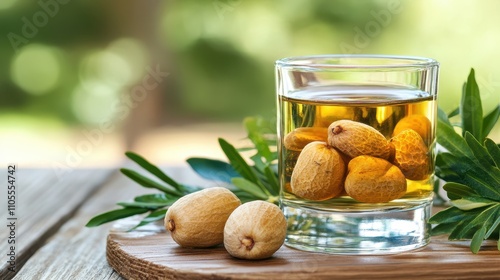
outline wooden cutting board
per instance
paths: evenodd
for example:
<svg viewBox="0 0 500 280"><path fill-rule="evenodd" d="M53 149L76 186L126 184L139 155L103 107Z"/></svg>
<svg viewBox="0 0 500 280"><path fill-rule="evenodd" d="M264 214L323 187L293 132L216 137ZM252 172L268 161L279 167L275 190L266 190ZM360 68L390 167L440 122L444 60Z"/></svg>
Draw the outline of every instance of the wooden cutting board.
<svg viewBox="0 0 500 280"><path fill-rule="evenodd" d="M485 242L478 255L470 253L469 242L449 242L444 236L432 238L431 243L423 249L391 255L359 256L334 255L304 252L283 246L269 259L257 261L239 260L230 256L222 246L205 249L182 248L176 244L160 225L142 227L141 231L127 232L121 231L119 226L110 231L107 240L107 261L121 275L127 279L262 279L270 280L281 279L428 279L500 279L500 253L497 249L496 242L490 241Z"/></svg>

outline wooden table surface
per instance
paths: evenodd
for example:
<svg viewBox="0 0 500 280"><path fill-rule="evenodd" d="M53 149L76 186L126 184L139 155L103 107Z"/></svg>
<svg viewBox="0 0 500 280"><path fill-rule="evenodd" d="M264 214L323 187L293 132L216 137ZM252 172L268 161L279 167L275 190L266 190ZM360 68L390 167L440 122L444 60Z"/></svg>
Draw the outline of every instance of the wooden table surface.
<svg viewBox="0 0 500 280"><path fill-rule="evenodd" d="M142 188L121 174L115 169L79 169L67 172L63 175L51 169L25 169L18 167L16 174L16 206L15 210L16 224L15 234L16 274L8 270L9 265L7 253L11 245L7 243L8 230L1 229L0 258L0 279L122 279L119 274L110 267L106 259L106 241L112 225L108 224L94 228L86 228L85 225L92 216L116 208L115 202L129 200L138 194L151 193L152 190ZM422 251L404 253L401 257L387 256L387 264L404 262L415 257L415 265L410 268L418 271L418 261L424 267L435 267L435 271L440 271L440 263L446 264L446 274L436 272L434 279L463 279L463 270L458 269L456 273L450 267L450 262L458 261L471 264L464 266L474 268L474 278L479 279L497 275L500 280L500 254L491 242L476 256L469 251L468 242L450 242L451 250L434 252L431 247ZM204 183L187 167L167 167L165 172L181 182L197 184ZM433 255L429 260L443 259L449 261L442 261L432 266L421 256L428 253ZM3 209L7 209L6 195L1 195L0 205ZM3 210L0 213L0 218L7 224L8 219L7 212ZM438 243L448 242L441 238ZM318 258L325 256L318 253ZM385 257L379 255L378 259Z"/></svg>

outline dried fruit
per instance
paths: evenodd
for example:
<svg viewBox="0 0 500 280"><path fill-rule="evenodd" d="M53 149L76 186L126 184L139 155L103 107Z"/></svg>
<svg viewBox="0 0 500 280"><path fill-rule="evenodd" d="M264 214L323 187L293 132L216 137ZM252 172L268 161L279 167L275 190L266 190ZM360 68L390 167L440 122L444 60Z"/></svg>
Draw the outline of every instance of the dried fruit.
<svg viewBox="0 0 500 280"><path fill-rule="evenodd" d="M229 217L224 228L224 246L230 255L237 258L246 259L262 259L270 257L281 247L285 239L287 227L287 223L283 213L277 206L271 203L263 201L251 201L243 204L236 209Z"/></svg>
<svg viewBox="0 0 500 280"><path fill-rule="evenodd" d="M406 179L400 169L386 160L370 156L359 156L351 160L348 166L348 174L345 183L345 189L348 195L360 202L373 203L381 203L390 201L401 197L406 193L407 185Z"/></svg>
<svg viewBox="0 0 500 280"><path fill-rule="evenodd" d="M306 145L299 156L291 177L291 183L292 193L300 197L312 200L324 200L332 198L339 195L343 189L343 181L346 167L340 153L326 143L317 141Z"/></svg>
<svg viewBox="0 0 500 280"><path fill-rule="evenodd" d="M232 192L225 188L221 187L212 187L183 196L170 206L165 217L165 227L171 234L173 240L181 246L186 247L210 247L223 243L223 232L226 221L234 209L241 205L240 201Z"/></svg>
<svg viewBox="0 0 500 280"><path fill-rule="evenodd" d="M422 138L427 145L431 135L431 124L430 120L426 117L422 115L409 115L409 116L402 118L396 125L393 132L393 136L398 134L407 129L412 129L418 133Z"/></svg>
<svg viewBox="0 0 500 280"><path fill-rule="evenodd" d="M393 162L395 165L399 167L407 179L414 180L422 180L427 178L429 173L429 162L428 149L420 135L412 129L408 129L401 132L392 138L391 141L395 148L395 154Z"/></svg>
<svg viewBox="0 0 500 280"><path fill-rule="evenodd" d="M284 146L289 150L299 151L303 149L308 143L315 141L327 141L327 127L300 127L295 129L289 133L284 137Z"/></svg>
<svg viewBox="0 0 500 280"><path fill-rule="evenodd" d="M349 120L340 120L332 123L328 129L328 143L342 152L352 158L362 155L368 155L385 159L389 159L393 153L393 148L382 134L372 127L362 123Z"/></svg>

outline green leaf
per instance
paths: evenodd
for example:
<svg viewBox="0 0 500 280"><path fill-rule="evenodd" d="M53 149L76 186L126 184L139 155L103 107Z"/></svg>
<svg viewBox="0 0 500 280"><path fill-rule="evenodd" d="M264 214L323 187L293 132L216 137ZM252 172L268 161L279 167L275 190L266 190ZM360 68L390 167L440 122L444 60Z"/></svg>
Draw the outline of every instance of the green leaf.
<svg viewBox="0 0 500 280"><path fill-rule="evenodd" d="M442 223L437 225L431 229L431 235L433 236L445 234L448 234L453 231L456 227L457 226L456 223Z"/></svg>
<svg viewBox="0 0 500 280"><path fill-rule="evenodd" d="M268 196L279 195L279 190L277 195L275 193L273 186L271 186L272 183L268 180L265 169L267 168L268 164L265 164L264 166L260 168L260 169L255 166L252 167L259 180L257 184L263 192L267 194ZM277 180L277 176L278 175L274 174L274 180Z"/></svg>
<svg viewBox="0 0 500 280"><path fill-rule="evenodd" d="M264 172L270 187L269 190L273 195L279 195L280 188L278 178L276 173L272 170L270 166L266 166L264 170Z"/></svg>
<svg viewBox="0 0 500 280"><path fill-rule="evenodd" d="M462 182L462 181L459 176L455 172L450 169L444 169L441 167L436 167L435 169L436 173L435 174L441 179L445 181L454 182Z"/></svg>
<svg viewBox="0 0 500 280"><path fill-rule="evenodd" d="M443 205L448 199L444 196L441 194L440 190L441 186L441 182L442 180L437 179L439 178L434 178L433 186L433 190L434 194L433 202L435 206L439 205Z"/></svg>
<svg viewBox="0 0 500 280"><path fill-rule="evenodd" d="M461 221L461 217L464 213L464 211L463 211L458 208L454 207L450 207L446 209L439 212L434 215L429 219L429 223L434 224L438 224L451 223Z"/></svg>
<svg viewBox="0 0 500 280"><path fill-rule="evenodd" d="M467 131L466 133L465 131L465 139L468 145L471 149L477 159L480 163L485 164L487 163L491 165L495 165L493 160L487 151L485 147L483 147L473 135Z"/></svg>
<svg viewBox="0 0 500 280"><path fill-rule="evenodd" d="M232 178L232 183L238 188L255 196L260 199L265 200L266 200L270 197L269 196L261 190L261 188L252 182L244 178Z"/></svg>
<svg viewBox="0 0 500 280"><path fill-rule="evenodd" d="M225 140L219 137L219 143L221 148L227 157L230 162L231 166L244 178L248 180L253 183L258 184L258 180L257 176L253 170L238 152L234 147Z"/></svg>
<svg viewBox="0 0 500 280"><path fill-rule="evenodd" d="M451 118L458 115L460 112L460 108L458 107L456 108L451 112L448 114L448 118Z"/></svg>
<svg viewBox="0 0 500 280"><path fill-rule="evenodd" d="M500 117L500 106L498 106L484 118L479 89L474 76L474 71L472 68L467 80L463 85L462 98L459 110L455 110L448 115L438 108L437 132L437 142L445 149L439 149L435 163L435 174L447 182L443 187L454 206L442 211L431 217L430 222L438 225L431 230L431 234L448 234L449 240L466 239L472 239L470 247L472 252L476 253L480 250L482 242L485 238L498 238L496 231L500 236L500 145L486 138ZM459 112L461 119L462 137L458 134L449 119L457 115ZM500 250L500 240L497 248Z"/></svg>
<svg viewBox="0 0 500 280"><path fill-rule="evenodd" d="M243 203L260 199L260 198L257 197L245 191L238 189L234 189L236 190L232 190L232 191L240 200Z"/></svg>
<svg viewBox="0 0 500 280"><path fill-rule="evenodd" d="M462 238L458 234L460 233L464 226L471 222L474 218L482 212L486 208L479 208L466 211L461 210L455 207L451 207L437 213L429 219L430 224L438 224L435 228L435 234L443 232L449 233L449 240L453 240Z"/></svg>
<svg viewBox="0 0 500 280"><path fill-rule="evenodd" d="M308 105L309 106L304 106L303 118L299 127L310 127L314 125L315 118L316 114L316 109L314 106Z"/></svg>
<svg viewBox="0 0 500 280"><path fill-rule="evenodd" d="M203 189L203 187L187 185L185 184L180 184L180 187L183 191L183 195L184 195L198 191Z"/></svg>
<svg viewBox="0 0 500 280"><path fill-rule="evenodd" d="M160 209L152 212L142 220L140 221L141 222L129 230L130 231L131 231L137 228L151 223L156 221L164 219L166 213L168 209Z"/></svg>
<svg viewBox="0 0 500 280"><path fill-rule="evenodd" d="M450 201L451 204L455 207L465 211L479 208L494 204L496 204L496 202L485 198L479 197L466 197L468 198L464 198Z"/></svg>
<svg viewBox="0 0 500 280"><path fill-rule="evenodd" d="M474 158L473 154L466 142L464 138L457 134L451 126L439 119L437 123L438 130L437 137L437 142L455 156L459 157L462 156L470 158Z"/></svg>
<svg viewBox="0 0 500 280"><path fill-rule="evenodd" d="M454 231L457 239L470 238L472 237L471 234L476 230L481 227L487 227L491 226L492 222L492 218L496 215L497 207L498 206L494 205L486 208L480 208L480 213L471 217L474 218L468 221L468 222L463 224L463 226L457 226L457 232Z"/></svg>
<svg viewBox="0 0 500 280"><path fill-rule="evenodd" d="M167 203L166 202L162 203L150 202L118 202L117 205L125 207L135 207L139 208L156 209L171 205L171 204L176 201L174 200L171 201Z"/></svg>
<svg viewBox="0 0 500 280"><path fill-rule="evenodd" d="M485 139L489 134L497 122L500 116L500 105L498 105L495 109L486 116L484 117L483 122L483 133L482 138Z"/></svg>
<svg viewBox="0 0 500 280"><path fill-rule="evenodd" d="M488 138L487 137L484 144L488 152L492 158L498 168L500 168L500 147L492 140Z"/></svg>
<svg viewBox="0 0 500 280"><path fill-rule="evenodd" d="M486 232L485 237L485 238L489 238L490 236L494 231L494 230L498 228L500 224L500 205L497 205L497 209L496 216L494 219L494 221L491 226L489 230Z"/></svg>
<svg viewBox="0 0 500 280"><path fill-rule="evenodd" d="M461 180L459 175L451 168L449 162L450 164L451 160L455 159L455 157L449 153L441 152L439 153L438 153L436 157L435 168L435 174L440 178L445 181L452 182L458 182Z"/></svg>
<svg viewBox="0 0 500 280"><path fill-rule="evenodd" d="M451 128L452 128L452 124L450 122L449 117L439 106L438 109L438 120L440 120L443 124L447 125Z"/></svg>
<svg viewBox="0 0 500 280"><path fill-rule="evenodd" d="M451 169L458 174L464 176L467 172L476 167L476 165L473 161L468 158L463 156L459 157L452 155L454 154L447 153L443 153L440 155L440 159L445 163L447 167Z"/></svg>
<svg viewBox="0 0 500 280"><path fill-rule="evenodd" d="M483 114L480 94L478 85L477 85L474 74L474 69L471 69L465 88L465 90L462 94L462 101L460 105L460 114L462 119L462 123L463 135L468 131L477 139L482 142L484 140L483 137L482 127L483 123Z"/></svg>
<svg viewBox="0 0 500 280"><path fill-rule="evenodd" d="M134 201L139 202L143 202L160 203L164 203L171 202L172 200L172 198L170 198L163 193L157 193L153 194L149 194L137 196L134 199Z"/></svg>
<svg viewBox="0 0 500 280"><path fill-rule="evenodd" d="M182 196L183 194L178 191L177 190L170 187L164 186L132 170L124 168L123 168L119 170L125 175L139 184L144 187L156 189L172 195L178 196Z"/></svg>
<svg viewBox="0 0 500 280"><path fill-rule="evenodd" d="M483 226L477 231L476 232L473 237L470 245L471 251L475 254L477 254L480 249L481 246L485 236L486 230L487 229Z"/></svg>
<svg viewBox="0 0 500 280"><path fill-rule="evenodd" d="M443 188L447 193L448 198L452 200L456 200L465 197L475 196L479 196L473 189L465 185L453 182L447 182L443 187Z"/></svg>
<svg viewBox="0 0 500 280"><path fill-rule="evenodd" d="M466 185L475 190L475 192L484 197L500 201L500 189L494 187L500 185L500 173L491 169L484 169L484 167L474 162L467 158L457 158L447 153L440 155L446 163L448 168L456 172L459 177L455 182Z"/></svg>
<svg viewBox="0 0 500 280"><path fill-rule="evenodd" d="M255 118L244 118L244 124L246 129L248 133L248 137L252 142L257 150L259 155L265 158L267 163L269 163L274 160L273 154L270 149L266 139L261 132L258 124L259 120Z"/></svg>
<svg viewBox="0 0 500 280"><path fill-rule="evenodd" d="M451 240L460 240L464 238L465 233L462 232L464 227L468 225L474 218L474 216L463 216L461 221L456 224L456 226L450 234L449 233L448 239Z"/></svg>
<svg viewBox="0 0 500 280"><path fill-rule="evenodd" d="M179 184L163 172L157 167L149 162L145 159L137 154L134 153L129 151L125 153L126 156L151 173L157 177L161 180L178 190L182 190L179 188L181 188Z"/></svg>
<svg viewBox="0 0 500 280"><path fill-rule="evenodd" d="M91 219L86 225L86 227L95 227L105 223L124 218L139 214L141 214L149 211L148 209L144 208L122 208L124 209L119 209L110 211L96 216Z"/></svg>
<svg viewBox="0 0 500 280"><path fill-rule="evenodd" d="M474 189L477 193L486 198L492 199L496 201L500 201L500 172L498 169L488 168L490 169L485 169L478 165L476 168L470 170L464 174L462 179L465 183L467 185Z"/></svg>
<svg viewBox="0 0 500 280"><path fill-rule="evenodd" d="M241 176L231 165L223 161L203 158L188 158L187 162L195 172L203 178L210 180L219 181L229 183L231 183L231 178Z"/></svg>
<svg viewBox="0 0 500 280"><path fill-rule="evenodd" d="M250 158L254 163L254 168L258 170L258 171L262 171L265 167L267 164L263 161L263 157L257 152L257 153L250 157Z"/></svg>

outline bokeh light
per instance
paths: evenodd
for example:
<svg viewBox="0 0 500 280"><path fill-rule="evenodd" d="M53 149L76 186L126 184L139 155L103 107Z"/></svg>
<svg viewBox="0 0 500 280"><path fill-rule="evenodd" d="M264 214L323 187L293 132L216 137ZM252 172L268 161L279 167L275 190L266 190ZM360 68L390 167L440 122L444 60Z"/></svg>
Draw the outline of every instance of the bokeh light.
<svg viewBox="0 0 500 280"><path fill-rule="evenodd" d="M7 9L13 6L17 1L18 0L3 0L1 1L0 2L0 10Z"/></svg>
<svg viewBox="0 0 500 280"><path fill-rule="evenodd" d="M22 48L14 58L11 65L11 74L13 82L22 89L28 93L35 95L40 95L48 93L56 87L60 81L60 77L62 65L59 49L53 47L37 44L32 44Z"/></svg>
<svg viewBox="0 0 500 280"><path fill-rule="evenodd" d="M129 83L129 82L132 77L132 69L125 59L121 56L113 52L106 50L101 50L99 51L92 52L83 59L80 68L80 78L83 84L92 83L96 81L107 84L112 87L120 87Z"/></svg>
<svg viewBox="0 0 500 280"><path fill-rule="evenodd" d="M123 59L127 65L129 73L128 80L126 84L130 85L135 83L143 76L144 72L144 67L147 65L150 58L148 52L146 48L142 42L136 39L130 38L121 38L114 41L109 45L108 50L110 52L117 55Z"/></svg>
<svg viewBox="0 0 500 280"><path fill-rule="evenodd" d="M118 97L118 89L107 84L96 81L87 81L84 85L80 85L72 92L72 109L79 121L90 124L98 124L112 119L114 113L113 106Z"/></svg>
<svg viewBox="0 0 500 280"><path fill-rule="evenodd" d="M144 74L146 65L149 58L146 48L140 41L132 38L120 38L111 42L107 48L99 50L94 50L85 56L80 64L79 73L79 84L72 93L72 110L79 121L84 123L95 124L110 120L113 116L113 105L118 101L121 92L125 91L129 87L138 82Z"/></svg>
<svg viewBox="0 0 500 280"><path fill-rule="evenodd" d="M230 30L231 37L236 40L236 46L243 51L256 59L265 60L272 60L281 55L281 51L286 48L290 41L290 34L284 22L275 16L274 11L260 5L250 5L245 13L235 19L235 25ZM224 34L223 30L217 30L217 34ZM228 27L219 23L220 29ZM271 49L268 42L273 42L273 46ZM248 25L248 22L252 22L252 25Z"/></svg>
<svg viewBox="0 0 500 280"><path fill-rule="evenodd" d="M175 8L167 9L165 11L165 16L162 17L161 25L162 33L169 35L161 37L165 40L166 45L175 50L180 50L188 48L196 42L201 37L204 32L204 26L200 25L198 20L193 20L193 13L197 14L197 17L200 17L204 11L204 9L194 3L186 2L180 6L178 3L174 3Z"/></svg>

